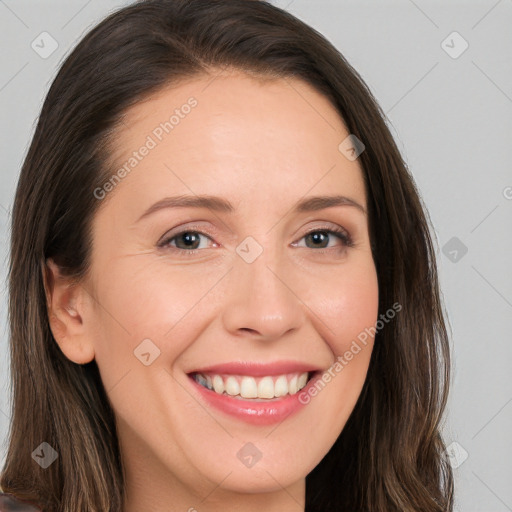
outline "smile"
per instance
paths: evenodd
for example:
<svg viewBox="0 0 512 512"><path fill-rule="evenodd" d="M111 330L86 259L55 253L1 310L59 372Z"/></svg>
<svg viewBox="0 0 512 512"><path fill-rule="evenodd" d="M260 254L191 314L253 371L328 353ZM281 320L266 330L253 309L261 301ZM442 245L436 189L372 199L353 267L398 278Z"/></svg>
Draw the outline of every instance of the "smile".
<svg viewBox="0 0 512 512"><path fill-rule="evenodd" d="M235 363L196 370L187 374L193 391L199 402L203 403L205 407L215 409L220 413L234 419L258 426L275 424L290 419L307 405L299 399L302 393L307 393L309 388L315 385L316 381L322 377L322 371L308 364L284 363L279 363L268 365L260 365Z"/></svg>
<svg viewBox="0 0 512 512"><path fill-rule="evenodd" d="M194 380L202 386L220 395L227 395L247 399L265 400L283 397L287 395L294 395L306 386L309 376L308 372L300 373L297 372L275 376L267 376L259 377L235 375L206 374L200 373L193 374Z"/></svg>

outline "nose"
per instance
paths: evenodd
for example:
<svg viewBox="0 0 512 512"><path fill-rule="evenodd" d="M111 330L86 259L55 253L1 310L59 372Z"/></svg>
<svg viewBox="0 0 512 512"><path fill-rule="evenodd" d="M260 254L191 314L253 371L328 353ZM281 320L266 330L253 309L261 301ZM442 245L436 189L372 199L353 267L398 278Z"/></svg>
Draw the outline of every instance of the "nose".
<svg viewBox="0 0 512 512"><path fill-rule="evenodd" d="M235 336L249 335L258 339L271 341L282 338L287 332L299 329L303 321L303 315L302 302L294 290L292 274L293 270L288 263L281 258L275 256L265 249L257 259L250 263L237 256L234 261L234 268L229 272L225 302L222 315L224 327L229 332Z"/></svg>

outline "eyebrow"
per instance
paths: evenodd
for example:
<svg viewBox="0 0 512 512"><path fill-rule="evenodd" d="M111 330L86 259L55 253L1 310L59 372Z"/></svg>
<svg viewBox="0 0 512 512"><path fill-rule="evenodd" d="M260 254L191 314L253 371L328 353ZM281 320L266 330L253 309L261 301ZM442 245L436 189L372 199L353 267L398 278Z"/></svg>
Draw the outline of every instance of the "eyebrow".
<svg viewBox="0 0 512 512"><path fill-rule="evenodd" d="M232 213L236 211L235 207L227 200L221 197L206 195L185 196L181 196L167 197L160 200L149 207L139 218L137 222L162 209L175 208L207 208L217 212ZM349 206L354 207L366 215L366 211L364 207L354 200L348 197L340 195L328 196L323 195L321 196L311 196L297 202L293 207L293 211L297 213L310 212L338 206Z"/></svg>

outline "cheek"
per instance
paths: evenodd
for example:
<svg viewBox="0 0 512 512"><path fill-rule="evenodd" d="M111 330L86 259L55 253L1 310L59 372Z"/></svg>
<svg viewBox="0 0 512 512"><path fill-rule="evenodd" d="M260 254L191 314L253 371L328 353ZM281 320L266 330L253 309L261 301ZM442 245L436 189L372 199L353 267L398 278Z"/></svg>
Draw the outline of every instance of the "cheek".
<svg viewBox="0 0 512 512"><path fill-rule="evenodd" d="M136 356L147 346L152 358L157 356L150 367L153 372L163 368L169 369L200 335L202 331L222 310L222 303L213 297L218 297L218 286L230 268L212 266L206 271L202 265L178 265L161 258L141 254L128 256L118 259L115 265L97 265L97 268L109 269L97 272L95 288L98 299L95 342L96 359L106 386L116 382L129 371L135 376L147 369Z"/></svg>
<svg viewBox="0 0 512 512"><path fill-rule="evenodd" d="M309 303L324 325L321 331L336 356L344 352L350 347L352 341L362 334L367 332L369 328L374 327L378 317L378 306L379 298L378 281L375 267L372 260L368 258L362 258L353 264L342 266L333 271L323 279L317 281L315 292L309 292ZM367 341L371 341L370 336Z"/></svg>
<svg viewBox="0 0 512 512"><path fill-rule="evenodd" d="M140 360L141 354L149 351L152 368L170 365L186 348L189 339L193 339L197 323L188 321L189 316L195 316L202 308L201 299L212 286L209 279L197 280L188 272L166 272L165 265L158 261L149 262L135 256L119 261L111 271L98 274L96 293L98 297L96 337L95 342L96 359L104 377L106 388L117 380L128 371L142 372L146 367Z"/></svg>
<svg viewBox="0 0 512 512"><path fill-rule="evenodd" d="M136 255L118 263L113 271L100 277L101 284L98 295L101 296L104 315L103 320L108 324L114 324L129 332L132 338L152 335L160 339L195 307L211 286L210 279L201 278L186 269L171 269L163 262L157 259L145 262L142 255L138 262Z"/></svg>
<svg viewBox="0 0 512 512"><path fill-rule="evenodd" d="M322 376L318 384L310 394L303 396L304 403L309 403L311 423L311 428L317 429L326 452L343 428L357 401L365 381L372 352L375 333L374 329L378 318L378 306L379 298L378 281L373 259L360 259L356 264L340 267L322 287L317 289L317 301L311 296L312 309L320 312L317 328L333 354L332 365Z"/></svg>

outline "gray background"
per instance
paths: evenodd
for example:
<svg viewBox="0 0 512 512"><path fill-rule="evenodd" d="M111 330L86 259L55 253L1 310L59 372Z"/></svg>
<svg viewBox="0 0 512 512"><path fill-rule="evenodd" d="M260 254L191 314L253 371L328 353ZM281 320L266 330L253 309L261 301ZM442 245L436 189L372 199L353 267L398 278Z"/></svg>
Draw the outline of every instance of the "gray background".
<svg viewBox="0 0 512 512"><path fill-rule="evenodd" d="M451 332L454 361L453 381L444 430L456 479L457 510L464 512L512 512L512 379L509 372L512 359L510 331L512 320L512 276L509 269L512 244L512 0L438 2L423 0L378 1L277 0L273 3L293 13L325 35L341 51L369 85L389 119L389 125L414 176L433 223L437 243L441 284ZM1 45L0 104L2 114L0 212L0 236L2 292L0 305L0 464L4 461L9 415L6 271L9 225L9 216L20 166L27 150L44 96L61 61L85 32L112 10L131 2L88 0L0 0L0 37ZM58 49L45 59L30 47L45 30L58 42ZM461 55L465 40L469 46Z"/></svg>

